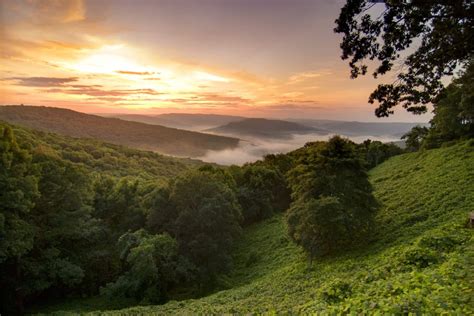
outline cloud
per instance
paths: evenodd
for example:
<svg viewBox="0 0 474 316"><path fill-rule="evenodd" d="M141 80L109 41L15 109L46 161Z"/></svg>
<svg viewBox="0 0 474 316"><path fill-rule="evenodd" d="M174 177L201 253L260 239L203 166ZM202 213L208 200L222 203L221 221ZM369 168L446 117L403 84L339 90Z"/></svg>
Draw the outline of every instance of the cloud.
<svg viewBox="0 0 474 316"><path fill-rule="evenodd" d="M215 93L196 93L187 93L191 96L180 97L162 100L168 102L183 105L197 107L205 109L206 108L213 108L218 107L221 109L225 108L240 107L244 107L248 104L252 104L252 100L242 97L223 94Z"/></svg>
<svg viewBox="0 0 474 316"><path fill-rule="evenodd" d="M323 109L325 108L320 106L314 105L318 103L319 102L311 100L295 101L289 100L288 103L270 105L262 107L262 109L267 110L285 111L298 110L318 110Z"/></svg>
<svg viewBox="0 0 474 316"><path fill-rule="evenodd" d="M314 71L308 71L310 72L306 72L298 73L294 75L290 76L288 80L290 84L294 84L298 83L311 79L317 78L322 76L322 74L318 72Z"/></svg>
<svg viewBox="0 0 474 316"><path fill-rule="evenodd" d="M45 92L54 93L59 93L77 95L83 95L101 98L102 100L109 101L113 101L122 100L122 98L112 98L115 97L124 97L132 95L159 95L162 94L152 89L112 89L110 90L102 89L100 85L73 85L63 88L59 88L49 89Z"/></svg>
<svg viewBox="0 0 474 316"><path fill-rule="evenodd" d="M15 85L30 87L43 87L62 86L68 83L77 81L79 79L76 77L67 77L63 78L53 77L10 77L3 80L12 80L16 81Z"/></svg>
<svg viewBox="0 0 474 316"><path fill-rule="evenodd" d="M151 75L158 74L155 72L148 72L144 71L144 72L135 71L131 71L119 70L120 71L116 71L116 73L128 75ZM159 78L147 78L147 80L159 80Z"/></svg>

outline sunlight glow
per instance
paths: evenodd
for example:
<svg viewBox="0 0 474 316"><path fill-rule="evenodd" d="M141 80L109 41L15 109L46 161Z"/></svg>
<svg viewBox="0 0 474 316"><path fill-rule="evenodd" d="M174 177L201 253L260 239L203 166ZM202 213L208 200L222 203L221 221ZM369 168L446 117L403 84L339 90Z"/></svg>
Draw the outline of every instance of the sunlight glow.
<svg viewBox="0 0 474 316"><path fill-rule="evenodd" d="M128 72L139 72L152 71L138 64L130 56L130 52L125 49L124 45L107 45L83 59L77 63L73 64L71 68L82 72L93 73L101 73L108 74L115 73L119 71Z"/></svg>
<svg viewBox="0 0 474 316"><path fill-rule="evenodd" d="M226 78L216 75L205 72L200 71L196 71L195 73L194 71L194 75L197 80L204 81L223 82L229 82L230 80Z"/></svg>

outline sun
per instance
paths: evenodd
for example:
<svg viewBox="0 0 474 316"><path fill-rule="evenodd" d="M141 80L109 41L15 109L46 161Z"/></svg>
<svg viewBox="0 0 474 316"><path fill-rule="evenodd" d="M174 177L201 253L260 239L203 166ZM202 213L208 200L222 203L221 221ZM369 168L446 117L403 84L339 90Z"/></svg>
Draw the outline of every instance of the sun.
<svg viewBox="0 0 474 316"><path fill-rule="evenodd" d="M72 68L77 71L88 73L115 74L120 71L125 72L152 72L149 68L138 64L134 59L131 52L126 49L124 45L108 45L88 55L84 58L73 64Z"/></svg>

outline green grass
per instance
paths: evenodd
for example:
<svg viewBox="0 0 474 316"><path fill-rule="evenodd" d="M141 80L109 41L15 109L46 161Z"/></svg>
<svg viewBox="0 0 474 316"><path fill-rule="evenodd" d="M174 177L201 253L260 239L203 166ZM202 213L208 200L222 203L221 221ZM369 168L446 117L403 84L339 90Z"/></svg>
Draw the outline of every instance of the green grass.
<svg viewBox="0 0 474 316"><path fill-rule="evenodd" d="M235 266L230 274L221 278L223 290L200 299L169 302L160 306L140 306L105 313L138 314L160 314L285 313L309 313L313 312L344 313L378 312L383 313L443 313L470 314L474 313L473 301L474 229L466 228L467 215L474 210L474 142L470 141L449 147L394 157L371 171L370 178L381 206L377 219L377 229L367 244L350 252L317 260L310 270L304 253L287 239L283 215L278 215L264 222L248 228L235 250ZM79 309L68 310L75 312Z"/></svg>

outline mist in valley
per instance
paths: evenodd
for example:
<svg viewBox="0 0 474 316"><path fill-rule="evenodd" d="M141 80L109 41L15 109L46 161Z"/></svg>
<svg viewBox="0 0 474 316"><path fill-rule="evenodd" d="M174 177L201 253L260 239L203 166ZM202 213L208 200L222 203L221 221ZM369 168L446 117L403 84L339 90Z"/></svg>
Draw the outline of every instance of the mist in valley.
<svg viewBox="0 0 474 316"><path fill-rule="evenodd" d="M323 135L315 133L313 134L306 134L302 135L294 134L289 138L281 139L247 138L240 141L237 148L221 150L217 151L213 150L208 151L205 155L197 158L206 162L224 165L242 165L249 162L253 162L263 158L266 154L286 153L301 147L308 142L317 141L325 141L337 134L329 134ZM371 136L367 135L355 136L350 136L340 135L347 138L357 143L360 143L368 139L375 141L388 142L393 142L401 140L391 135L383 136Z"/></svg>

